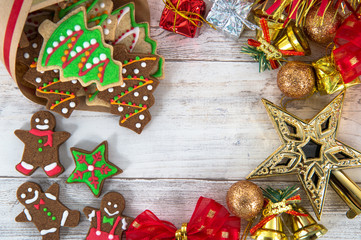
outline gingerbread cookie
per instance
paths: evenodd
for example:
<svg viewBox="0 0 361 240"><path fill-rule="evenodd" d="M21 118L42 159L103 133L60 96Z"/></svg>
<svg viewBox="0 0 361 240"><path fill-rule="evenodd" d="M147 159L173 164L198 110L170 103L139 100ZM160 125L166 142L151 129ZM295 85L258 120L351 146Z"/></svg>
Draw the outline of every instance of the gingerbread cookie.
<svg viewBox="0 0 361 240"><path fill-rule="evenodd" d="M101 202L100 209L89 207L85 207L83 211L86 216L91 223L91 225L87 235L86 240L91 240L112 239L114 240L121 239L123 231L125 231L133 220L132 218L121 215L125 207L125 201L122 195L116 192L110 192L105 194Z"/></svg>
<svg viewBox="0 0 361 240"><path fill-rule="evenodd" d="M110 104L110 109L111 113L119 115L121 117L119 123L121 126L126 127L140 134L145 126L150 122L151 116L148 110L154 103L153 93L160 82L155 78L151 77L151 75L158 63L160 58L158 55L129 53L123 45L116 45L114 48L114 56L123 63L123 80L124 82L122 86L110 88L104 91L98 92L94 100L96 103L100 98L100 103L105 103Z"/></svg>
<svg viewBox="0 0 361 240"><path fill-rule="evenodd" d="M118 174L122 173L122 170L110 162L108 160L108 144L106 140L99 145L92 151L88 151L76 148L71 148L71 152L76 165L75 169L69 177L66 182L69 183L85 183L96 197L100 196L105 179Z"/></svg>
<svg viewBox="0 0 361 240"><path fill-rule="evenodd" d="M19 48L17 51L17 61L22 64L28 67L28 68L33 67L31 68L36 68L36 62L37 62L43 40L42 37L38 36L38 37L30 41L28 46L23 48Z"/></svg>
<svg viewBox="0 0 361 240"><path fill-rule="evenodd" d="M80 211L71 210L63 205L58 199L59 197L59 185L55 183L49 187L49 189L44 193L38 184L31 182L26 182L19 187L17 191L17 200L26 207L15 219L18 222L33 222L41 234L43 240L55 240L59 239L59 230L61 226L70 227L75 227L79 224L80 215Z"/></svg>
<svg viewBox="0 0 361 240"><path fill-rule="evenodd" d="M50 9L42 9L34 12L29 13L25 23L24 30L23 30L28 40L32 40L38 37L38 28L43 21L47 19L53 19L54 17L54 11Z"/></svg>
<svg viewBox="0 0 361 240"><path fill-rule="evenodd" d="M82 86L77 80L73 80L69 82L63 82L59 80L59 71L56 69L52 71L40 72L37 71L36 68L30 68L22 78L29 83L30 83L36 87L36 96L47 99L46 109L56 112L65 117L68 118L75 109L76 109L80 102L79 97L84 95Z"/></svg>
<svg viewBox="0 0 361 240"><path fill-rule="evenodd" d="M23 130L16 130L14 133L25 145L24 151L21 162L16 165L16 170L25 175L29 176L39 167L43 168L46 174L50 177L55 177L62 173L65 170L59 161L58 147L70 137L70 133L66 132L55 132L54 130L56 123L54 115L47 111L39 111L34 114L31 119L31 131Z"/></svg>
<svg viewBox="0 0 361 240"><path fill-rule="evenodd" d="M122 66L120 62L113 60L112 47L104 42L102 30L99 26L89 29L85 25L85 9L80 7L67 15L60 21L56 24L50 21L44 21L39 28L39 32L43 36L44 40L37 65L38 71L42 71L58 69L60 72L60 81L70 81L76 79L85 87L95 82L99 90L104 90L110 87L118 86L122 84Z"/></svg>

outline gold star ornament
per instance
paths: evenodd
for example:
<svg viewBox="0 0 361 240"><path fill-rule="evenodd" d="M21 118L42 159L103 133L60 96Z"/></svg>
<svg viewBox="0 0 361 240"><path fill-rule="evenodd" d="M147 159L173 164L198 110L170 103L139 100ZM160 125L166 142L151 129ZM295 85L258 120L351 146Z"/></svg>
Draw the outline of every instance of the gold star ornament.
<svg viewBox="0 0 361 240"><path fill-rule="evenodd" d="M336 134L340 118L345 92L341 92L338 96L333 99L329 104L312 119L308 121L303 120L295 116L283 109L264 99L263 102L270 117L283 143L277 150L248 175L247 179L266 177L289 174L298 174L299 180L302 184L311 202L315 213L318 219L321 219L322 210L326 191L330 176L331 171L344 169L346 168L361 167L361 153L336 139Z"/></svg>

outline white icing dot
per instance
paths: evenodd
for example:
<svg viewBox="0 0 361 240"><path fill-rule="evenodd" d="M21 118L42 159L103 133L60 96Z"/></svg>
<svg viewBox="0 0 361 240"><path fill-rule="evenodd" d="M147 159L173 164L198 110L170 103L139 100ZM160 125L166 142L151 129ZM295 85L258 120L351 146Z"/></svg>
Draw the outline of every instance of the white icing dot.
<svg viewBox="0 0 361 240"><path fill-rule="evenodd" d="M63 115L64 114L68 113L68 109L67 108L63 108L62 111Z"/></svg>
<svg viewBox="0 0 361 240"><path fill-rule="evenodd" d="M111 19L108 18L107 20L107 24L111 24L112 23Z"/></svg>
<svg viewBox="0 0 361 240"><path fill-rule="evenodd" d="M134 92L134 96L137 97L139 96L139 92Z"/></svg>
<svg viewBox="0 0 361 240"><path fill-rule="evenodd" d="M121 106L119 106L118 109L119 112L121 112L125 109Z"/></svg>
<svg viewBox="0 0 361 240"><path fill-rule="evenodd" d="M75 31L77 31L81 30L81 29L80 25L75 25L74 27Z"/></svg>
<svg viewBox="0 0 361 240"><path fill-rule="evenodd" d="M77 45L76 50L78 53L82 51L82 47L78 46Z"/></svg>
<svg viewBox="0 0 361 240"><path fill-rule="evenodd" d="M71 57L73 57L77 54L76 53L75 51L71 51L70 54Z"/></svg>
<svg viewBox="0 0 361 240"><path fill-rule="evenodd" d="M75 84L77 83L77 79L76 81L75 79L71 81L74 85Z"/></svg>
<svg viewBox="0 0 361 240"><path fill-rule="evenodd" d="M114 88L110 88L109 87L108 92L113 92L114 90Z"/></svg>
<svg viewBox="0 0 361 240"><path fill-rule="evenodd" d="M133 70L135 74L138 74L139 73L139 69L135 69Z"/></svg>
<svg viewBox="0 0 361 240"><path fill-rule="evenodd" d="M39 77L38 77L34 80L38 83L39 83L43 80Z"/></svg>
<svg viewBox="0 0 361 240"><path fill-rule="evenodd" d="M23 200L26 196L27 195L23 193L22 195L21 193L21 198L23 198Z"/></svg>
<svg viewBox="0 0 361 240"><path fill-rule="evenodd" d="M47 120L46 118L44 121L45 124L48 124L49 122L48 118Z"/></svg>
<svg viewBox="0 0 361 240"><path fill-rule="evenodd" d="M40 120L41 119L37 118L36 117L35 122L39 123L37 122L40 122Z"/></svg>
<svg viewBox="0 0 361 240"><path fill-rule="evenodd" d="M32 46L34 49L38 47L37 43L33 43Z"/></svg>
<svg viewBox="0 0 361 240"><path fill-rule="evenodd" d="M54 73L58 73L60 71L58 69L54 69L53 71Z"/></svg>
<svg viewBox="0 0 361 240"><path fill-rule="evenodd" d="M32 192L33 189L32 188L28 188L28 192Z"/></svg>
<svg viewBox="0 0 361 240"><path fill-rule="evenodd" d="M92 64L90 63L86 63L85 67L88 69L92 67Z"/></svg>
<svg viewBox="0 0 361 240"><path fill-rule="evenodd" d="M49 47L47 50L48 55L49 54L53 52L53 48Z"/></svg>
<svg viewBox="0 0 361 240"><path fill-rule="evenodd" d="M56 41L54 41L53 44L54 47L56 47L60 44Z"/></svg>
<svg viewBox="0 0 361 240"><path fill-rule="evenodd" d="M148 85L147 88L148 90L152 90L153 89L152 85Z"/></svg>
<svg viewBox="0 0 361 240"><path fill-rule="evenodd" d="M93 171L94 170L94 166L93 165L89 165L88 168L89 171Z"/></svg>
<svg viewBox="0 0 361 240"><path fill-rule="evenodd" d="M140 123L136 123L136 126L135 124L136 128L140 128L141 126L141 124Z"/></svg>
<svg viewBox="0 0 361 240"><path fill-rule="evenodd" d="M27 59L30 57L29 53L24 53L24 58Z"/></svg>
<svg viewBox="0 0 361 240"><path fill-rule="evenodd" d="M73 33L73 31L69 29L70 30L66 30L68 31L66 32L68 36L72 35Z"/></svg>
<svg viewBox="0 0 361 240"><path fill-rule="evenodd" d="M90 46L89 42L84 42L83 45L84 48L88 48Z"/></svg>
<svg viewBox="0 0 361 240"><path fill-rule="evenodd" d="M142 66L143 68L147 66L146 62L142 62L141 64L141 68Z"/></svg>
<svg viewBox="0 0 361 240"><path fill-rule="evenodd" d="M61 42L65 40L65 37L64 36L60 36L59 40L61 41Z"/></svg>
<svg viewBox="0 0 361 240"><path fill-rule="evenodd" d="M100 60L102 60L102 61L106 60L107 57L106 54L102 53L101 55L100 53Z"/></svg>
<svg viewBox="0 0 361 240"><path fill-rule="evenodd" d="M92 38L94 39L91 39L90 43L93 45L97 43L96 39Z"/></svg>
<svg viewBox="0 0 361 240"><path fill-rule="evenodd" d="M121 87L125 87L126 85L123 81L123 85L122 83Z"/></svg>
<svg viewBox="0 0 361 240"><path fill-rule="evenodd" d="M114 235L110 234L109 233L108 238L111 240L114 238Z"/></svg>
<svg viewBox="0 0 361 240"><path fill-rule="evenodd" d="M108 202L108 206L112 205L111 204L111 202Z"/></svg>
<svg viewBox="0 0 361 240"><path fill-rule="evenodd" d="M122 70L123 75L124 74L128 71L124 68Z"/></svg>
<svg viewBox="0 0 361 240"><path fill-rule="evenodd" d="M93 62L94 64L98 64L99 62L99 58L95 57L94 59L93 57Z"/></svg>
<svg viewBox="0 0 361 240"><path fill-rule="evenodd" d="M106 7L105 6L105 3L101 3L100 6L102 8Z"/></svg>
<svg viewBox="0 0 361 240"><path fill-rule="evenodd" d="M149 100L148 99L148 96L144 96L143 99L145 101Z"/></svg>
<svg viewBox="0 0 361 240"><path fill-rule="evenodd" d="M118 207L117 204L114 204L114 208L117 208Z"/></svg>
<svg viewBox="0 0 361 240"><path fill-rule="evenodd" d="M104 29L104 33L105 35L109 35L110 32L109 29Z"/></svg>
<svg viewBox="0 0 361 240"><path fill-rule="evenodd" d="M76 106L75 102L70 102L69 105L72 109L73 108Z"/></svg>
<svg viewBox="0 0 361 240"><path fill-rule="evenodd" d="M45 71L40 71L41 74L45 73L43 72Z"/></svg>
<svg viewBox="0 0 361 240"><path fill-rule="evenodd" d="M99 236L101 235L101 231L96 231L96 235Z"/></svg>
<svg viewBox="0 0 361 240"><path fill-rule="evenodd" d="M139 119L142 120L144 120L145 117L142 113L140 116L139 114Z"/></svg>

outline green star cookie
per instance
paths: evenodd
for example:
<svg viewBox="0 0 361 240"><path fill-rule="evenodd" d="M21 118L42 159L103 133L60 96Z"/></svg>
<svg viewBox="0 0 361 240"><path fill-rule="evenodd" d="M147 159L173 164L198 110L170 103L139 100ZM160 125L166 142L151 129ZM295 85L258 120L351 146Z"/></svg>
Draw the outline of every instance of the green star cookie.
<svg viewBox="0 0 361 240"><path fill-rule="evenodd" d="M71 148L71 152L76 165L76 167L72 173L69 177L66 182L69 183L85 183L96 197L100 196L105 179L118 174L122 173L122 170L110 162L108 160L108 150L107 152L108 144L106 140L99 145L92 151L88 151L76 148Z"/></svg>

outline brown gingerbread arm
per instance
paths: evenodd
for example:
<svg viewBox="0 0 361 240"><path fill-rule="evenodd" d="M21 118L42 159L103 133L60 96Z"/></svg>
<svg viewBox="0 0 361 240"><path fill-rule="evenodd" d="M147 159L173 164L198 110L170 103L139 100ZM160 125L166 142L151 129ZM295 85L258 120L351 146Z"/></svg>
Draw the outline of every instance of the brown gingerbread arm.
<svg viewBox="0 0 361 240"><path fill-rule="evenodd" d="M15 130L14 134L22 141L25 142L28 137L32 135L29 131L25 130Z"/></svg>
<svg viewBox="0 0 361 240"><path fill-rule="evenodd" d="M55 183L53 184L47 189L45 193L48 193L56 197L56 199L58 199L59 193L59 184Z"/></svg>
<svg viewBox="0 0 361 240"><path fill-rule="evenodd" d="M115 235L117 235L121 236L123 231L124 231L129 228L130 224L132 223L134 219L129 217L122 217L122 219L119 223L115 231Z"/></svg>
<svg viewBox="0 0 361 240"><path fill-rule="evenodd" d="M100 210L95 208L89 207L88 206L83 209L83 213L85 214L87 219L92 222L95 222L96 224L96 212Z"/></svg>
<svg viewBox="0 0 361 240"><path fill-rule="evenodd" d="M58 229L54 232L50 232L42 236L42 240L55 240L60 239L59 229ZM42 231L44 231L43 229Z"/></svg>
<svg viewBox="0 0 361 240"><path fill-rule="evenodd" d="M16 222L28 222L32 220L32 217L27 209L23 209L25 210L19 214L15 219Z"/></svg>
<svg viewBox="0 0 361 240"><path fill-rule="evenodd" d="M61 144L65 142L71 135L70 133L66 132L54 132L53 135L53 145L56 146Z"/></svg>

